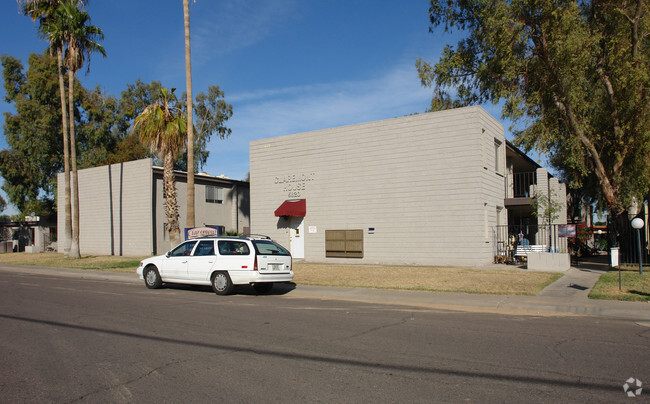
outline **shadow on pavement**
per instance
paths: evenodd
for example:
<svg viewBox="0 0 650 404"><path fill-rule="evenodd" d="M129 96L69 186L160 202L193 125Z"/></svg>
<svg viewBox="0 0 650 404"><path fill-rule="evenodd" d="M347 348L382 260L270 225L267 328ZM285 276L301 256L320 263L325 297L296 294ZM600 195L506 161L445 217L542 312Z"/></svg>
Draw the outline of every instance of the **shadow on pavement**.
<svg viewBox="0 0 650 404"><path fill-rule="evenodd" d="M296 284L292 282L288 283L275 283L272 289L266 293L259 293L254 289L252 285L236 285L232 294L235 295L260 296L266 295L273 296L279 296L287 294L296 288ZM169 283L164 283L161 289L185 290L209 293L215 293L210 286L198 285L192 285Z"/></svg>

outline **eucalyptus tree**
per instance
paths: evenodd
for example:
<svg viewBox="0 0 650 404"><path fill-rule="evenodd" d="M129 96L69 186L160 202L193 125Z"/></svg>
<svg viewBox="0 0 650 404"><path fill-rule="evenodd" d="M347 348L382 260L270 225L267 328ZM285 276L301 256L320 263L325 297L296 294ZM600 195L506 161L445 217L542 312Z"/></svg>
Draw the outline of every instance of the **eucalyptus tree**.
<svg viewBox="0 0 650 404"><path fill-rule="evenodd" d="M7 204L3 197L0 194L0 214L6 209L7 205Z"/></svg>
<svg viewBox="0 0 650 404"><path fill-rule="evenodd" d="M72 180L73 224L72 240L70 251L70 258L80 258L79 241L79 201L75 134L74 119L74 101L73 92L76 73L87 61L89 71L90 55L94 52L98 52L106 57L106 53L103 47L98 41L103 39L104 35L101 29L90 24L90 17L88 13L79 9L75 1L62 1L56 11L57 19L61 19L64 32L63 37L66 45L64 61L68 71L68 90L69 123L71 154L70 152Z"/></svg>
<svg viewBox="0 0 650 404"><path fill-rule="evenodd" d="M193 146L194 148L194 156L193 163L190 162L189 158L183 158L179 165L181 169L186 170L189 163L194 165L194 170L201 169L206 164L209 153L207 146L213 136L223 139L229 137L232 131L226 125L226 121L232 117L233 113L233 107L225 101L225 94L218 85L210 85L207 92L200 92L196 95L194 105L194 131L195 133ZM179 107L185 108L184 104Z"/></svg>
<svg viewBox="0 0 650 404"><path fill-rule="evenodd" d="M13 111L5 112L3 129L7 147L0 152L0 175L5 180L1 187L6 193L8 202L17 208L22 216L34 212L41 217L55 213L55 196L59 196L58 213L63 220L64 214L64 198L63 177L58 190L56 180L58 172L63 174L63 143L61 135L62 124L58 76L57 58L47 52L30 55L28 65L24 67L19 59L6 55L0 56L5 101L13 106ZM139 159L149 156L148 150L133 136L128 136L133 119L150 103L138 99L138 113L127 116L120 99L111 96L97 87L90 91L77 82L75 86L75 126L78 169ZM63 233L59 239L60 245L65 246ZM65 228L60 225L61 234Z"/></svg>
<svg viewBox="0 0 650 404"><path fill-rule="evenodd" d="M564 172L572 187L581 188L590 183L598 184L593 193L612 214L619 215L636 200L641 200L650 191L650 17L646 0L568 0L554 1L522 0L430 0L430 31L442 26L446 30L458 29L463 37L456 46L446 46L440 59L434 66L419 59L416 64L423 84L437 89L433 105L449 105L438 102L453 93L462 105L503 102L502 115L522 125L515 127L516 143L528 149L534 148L550 155L552 163Z"/></svg>
<svg viewBox="0 0 650 404"><path fill-rule="evenodd" d="M34 212L38 215L48 215L53 212L54 198L56 188L53 180L62 169L61 111L59 101L56 58L45 51L43 54L31 54L29 58L29 66L26 72L20 60L7 55L1 55L3 84L5 92L4 100L12 105L14 111L4 113L3 132L7 147L0 152L0 174L4 180L2 188L6 193L10 203L18 209L20 217Z"/></svg>
<svg viewBox="0 0 650 404"><path fill-rule="evenodd" d="M165 208L167 220L166 228L169 233L171 247L175 246L180 240L180 229L178 217L179 216L174 173L174 164L177 158L186 146L187 138L187 117L177 105L177 100L174 94L174 89L161 88L156 102L146 107L142 113L135 118L133 125L133 131L144 144L148 145L151 151L157 153L164 162L163 167L163 184L165 199Z"/></svg>

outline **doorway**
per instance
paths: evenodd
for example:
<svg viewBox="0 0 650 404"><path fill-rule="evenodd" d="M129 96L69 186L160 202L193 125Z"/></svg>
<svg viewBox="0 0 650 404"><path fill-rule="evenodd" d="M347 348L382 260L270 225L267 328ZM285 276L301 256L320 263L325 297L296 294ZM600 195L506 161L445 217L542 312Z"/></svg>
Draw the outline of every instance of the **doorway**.
<svg viewBox="0 0 650 404"><path fill-rule="evenodd" d="M289 230L290 236L290 247L291 253L293 258L304 258L304 217L292 216L291 215L289 224L290 228Z"/></svg>

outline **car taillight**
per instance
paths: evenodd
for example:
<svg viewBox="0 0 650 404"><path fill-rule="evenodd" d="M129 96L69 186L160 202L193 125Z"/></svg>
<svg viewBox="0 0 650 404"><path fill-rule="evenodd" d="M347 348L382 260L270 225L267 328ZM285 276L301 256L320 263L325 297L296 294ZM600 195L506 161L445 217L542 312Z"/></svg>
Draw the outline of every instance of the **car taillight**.
<svg viewBox="0 0 650 404"><path fill-rule="evenodd" d="M256 255L254 261L254 265L253 269L254 271L258 271L258 266L257 257Z"/></svg>

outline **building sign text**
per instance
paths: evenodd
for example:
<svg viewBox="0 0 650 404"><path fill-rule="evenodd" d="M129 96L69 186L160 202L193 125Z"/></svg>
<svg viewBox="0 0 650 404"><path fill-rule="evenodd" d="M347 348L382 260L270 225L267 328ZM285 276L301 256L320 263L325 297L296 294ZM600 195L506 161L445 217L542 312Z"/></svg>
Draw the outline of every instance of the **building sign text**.
<svg viewBox="0 0 650 404"><path fill-rule="evenodd" d="M275 184L282 186L282 191L287 193L288 198L297 198L301 197L301 193L307 189L307 183L313 181L315 177L315 173L303 173L299 174L293 174L282 176L275 176Z"/></svg>

